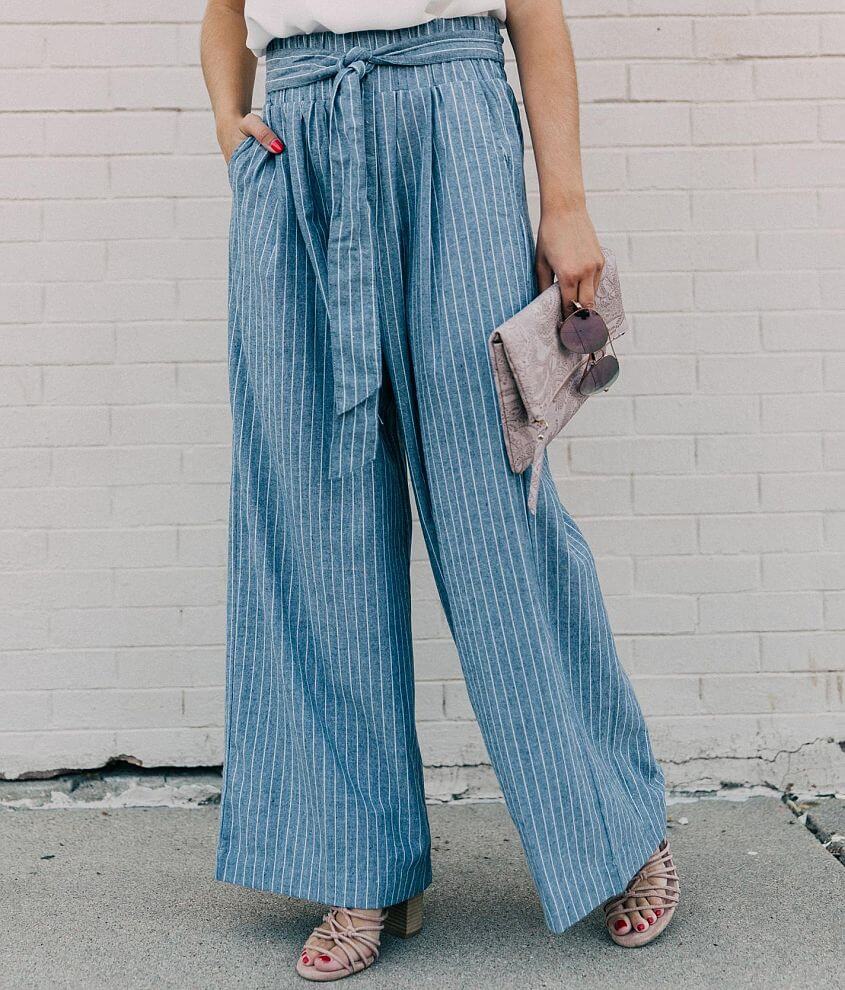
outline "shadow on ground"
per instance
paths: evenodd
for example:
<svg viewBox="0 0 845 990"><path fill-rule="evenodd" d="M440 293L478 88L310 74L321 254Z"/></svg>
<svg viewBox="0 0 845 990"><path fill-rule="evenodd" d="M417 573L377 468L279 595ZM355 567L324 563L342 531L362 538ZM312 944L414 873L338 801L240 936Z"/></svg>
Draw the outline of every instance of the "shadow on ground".
<svg viewBox="0 0 845 990"><path fill-rule="evenodd" d="M556 937L546 930L514 829L502 804L436 806L429 808L434 842L435 883L426 894L426 923L422 934L405 942L385 936L383 958L371 971L353 978L355 990L421 988L527 988L576 987L580 990L624 986L626 990L772 988L841 984L845 870L779 801L760 797L742 803L703 801L672 810L689 821L670 830L682 881L683 899L674 923L654 945L638 950L620 950L604 937L599 912ZM218 809L196 809L0 811L0 987L17 988L181 988L268 988L306 987L291 969L302 944L320 915L320 906L216 883L212 878Z"/></svg>

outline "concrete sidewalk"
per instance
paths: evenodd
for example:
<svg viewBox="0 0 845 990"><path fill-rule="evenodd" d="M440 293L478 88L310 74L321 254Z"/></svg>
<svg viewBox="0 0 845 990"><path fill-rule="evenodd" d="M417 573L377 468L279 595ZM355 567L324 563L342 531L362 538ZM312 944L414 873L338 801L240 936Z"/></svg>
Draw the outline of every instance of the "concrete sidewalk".
<svg viewBox="0 0 845 990"><path fill-rule="evenodd" d="M426 895L426 923L421 935L405 942L385 936L383 960L353 982L357 988L524 988L577 987L581 990L622 986L627 990L773 988L842 986L845 869L787 809L775 799L757 798L745 802L705 801L671 807L676 824L670 832L682 878L683 901L672 927L653 946L624 952L604 938L599 912L558 937L546 931L516 834L502 804L437 805L429 808L434 838L435 882ZM184 990L243 987L258 990L305 986L291 968L321 909L311 904L215 883L211 878L217 825L217 808L189 810L0 810L0 984L4 988L178 988Z"/></svg>

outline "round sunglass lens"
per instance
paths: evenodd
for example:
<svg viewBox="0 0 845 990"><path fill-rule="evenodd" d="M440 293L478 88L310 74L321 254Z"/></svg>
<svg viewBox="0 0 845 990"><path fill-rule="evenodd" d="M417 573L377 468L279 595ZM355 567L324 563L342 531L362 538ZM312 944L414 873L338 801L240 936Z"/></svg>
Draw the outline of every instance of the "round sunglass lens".
<svg viewBox="0 0 845 990"><path fill-rule="evenodd" d="M590 395L596 392L610 387L618 378L620 369L618 361L614 355L605 355L588 368L579 389L582 395Z"/></svg>
<svg viewBox="0 0 845 990"><path fill-rule="evenodd" d="M607 328L601 316L593 310L579 309L563 322L560 333L562 343L569 350L578 353L592 353L600 350L606 345L608 338Z"/></svg>

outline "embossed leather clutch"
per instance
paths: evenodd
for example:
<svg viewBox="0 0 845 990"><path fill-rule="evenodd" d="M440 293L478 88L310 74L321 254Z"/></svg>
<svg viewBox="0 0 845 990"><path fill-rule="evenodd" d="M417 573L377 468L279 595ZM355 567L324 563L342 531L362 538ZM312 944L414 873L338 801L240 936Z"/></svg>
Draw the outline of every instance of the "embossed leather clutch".
<svg viewBox="0 0 845 990"><path fill-rule="evenodd" d="M511 469L518 474L532 467L528 506L530 513L536 513L542 459L546 448L582 406L588 397L579 389L592 356L566 349L559 333L563 322L559 285L555 283L493 332L489 339L489 349L499 402L504 438ZM616 258L609 249L602 248L605 261L595 298L594 309L606 324L609 340L613 341L629 329L623 306Z"/></svg>

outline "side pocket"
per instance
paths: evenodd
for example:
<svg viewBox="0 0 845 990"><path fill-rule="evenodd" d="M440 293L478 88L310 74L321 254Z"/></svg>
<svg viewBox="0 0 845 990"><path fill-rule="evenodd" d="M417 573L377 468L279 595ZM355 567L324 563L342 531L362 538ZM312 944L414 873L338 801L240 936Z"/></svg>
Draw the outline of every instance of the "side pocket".
<svg viewBox="0 0 845 990"><path fill-rule="evenodd" d="M518 106L512 90L506 80L485 87L485 104L494 142L499 150L505 166L503 178L506 184L511 208L514 212L514 216L527 215L527 208L524 163L524 141Z"/></svg>
<svg viewBox="0 0 845 990"><path fill-rule="evenodd" d="M229 160L227 167L230 180L231 180L234 167L245 152L250 148L256 140L253 136L248 136L236 146Z"/></svg>
<svg viewBox="0 0 845 990"><path fill-rule="evenodd" d="M496 131L497 142L502 149L505 156L509 162L521 162L524 155L524 140L518 105L514 94L509 84L505 80L490 93L491 104L490 111Z"/></svg>

